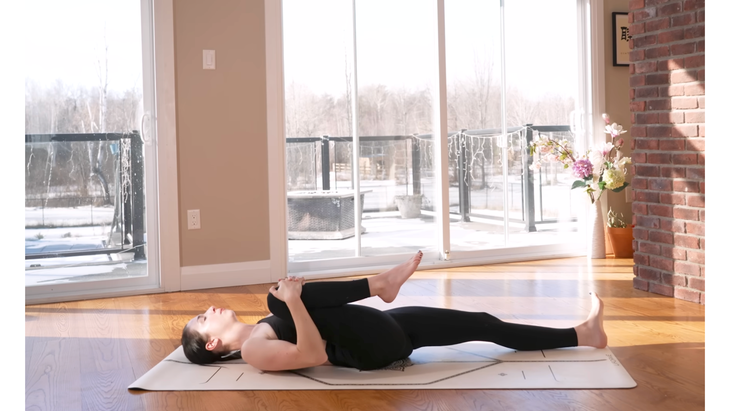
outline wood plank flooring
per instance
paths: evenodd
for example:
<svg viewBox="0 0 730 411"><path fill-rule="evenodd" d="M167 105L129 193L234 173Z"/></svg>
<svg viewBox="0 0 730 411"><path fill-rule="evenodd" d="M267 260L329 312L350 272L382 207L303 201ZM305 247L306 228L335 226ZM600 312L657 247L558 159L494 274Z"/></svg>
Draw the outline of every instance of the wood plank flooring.
<svg viewBox="0 0 730 411"><path fill-rule="evenodd" d="M638 384L634 389L602 390L415 390L144 392L129 391L126 387L179 346L181 329L190 318L212 305L228 307L236 311L241 321L255 322L267 314L265 299L270 284L26 306L25 313L25 384L26 410L363 410L642 410L691 411L705 409L705 306L635 290L632 286L632 259L591 260L584 258L570 258L417 272L404 286L395 302L388 305L376 299L367 299L364 304L380 308L408 305L420 305L489 312L505 320L553 326L572 326L584 319L590 307L589 292L595 290L605 303L605 326L611 349Z"/></svg>

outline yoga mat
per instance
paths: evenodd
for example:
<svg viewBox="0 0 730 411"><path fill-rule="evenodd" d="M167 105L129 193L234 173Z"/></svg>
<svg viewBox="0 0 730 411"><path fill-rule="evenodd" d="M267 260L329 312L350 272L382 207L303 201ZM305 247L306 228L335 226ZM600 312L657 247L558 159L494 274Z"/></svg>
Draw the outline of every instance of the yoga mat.
<svg viewBox="0 0 730 411"><path fill-rule="evenodd" d="M609 348L599 349L582 347L535 351L515 351L487 342L470 342L444 347L425 347L415 350L410 357L379 370L367 371L334 366L320 366L293 371L263 372L239 360L217 363L203 366L189 363L180 347L128 387L132 389L160 391L207 390L290 390L389 389L601 389L632 388L637 385Z"/></svg>

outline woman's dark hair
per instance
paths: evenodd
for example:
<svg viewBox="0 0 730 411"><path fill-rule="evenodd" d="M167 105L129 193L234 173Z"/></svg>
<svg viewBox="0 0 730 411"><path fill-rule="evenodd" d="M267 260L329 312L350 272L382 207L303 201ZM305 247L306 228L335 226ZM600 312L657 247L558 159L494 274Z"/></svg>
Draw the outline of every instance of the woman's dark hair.
<svg viewBox="0 0 730 411"><path fill-rule="evenodd" d="M202 334L194 330L192 330L186 325L183 330L182 335L182 341L183 351L187 359L193 363L201 365L210 364L219 361L226 361L241 358L240 351L236 351L223 355L206 349L205 347L207 340Z"/></svg>

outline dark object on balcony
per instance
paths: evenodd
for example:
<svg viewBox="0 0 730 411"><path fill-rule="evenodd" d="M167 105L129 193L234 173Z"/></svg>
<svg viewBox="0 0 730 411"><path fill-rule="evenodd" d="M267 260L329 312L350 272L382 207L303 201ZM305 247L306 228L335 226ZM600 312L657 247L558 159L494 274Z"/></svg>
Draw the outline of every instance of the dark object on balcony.
<svg viewBox="0 0 730 411"><path fill-rule="evenodd" d="M355 235L354 192L350 190L324 190L320 191L296 191L288 193L288 239L317 240L346 239ZM360 204L364 204L364 196L367 191L360 192ZM365 233L365 229L361 227L361 233Z"/></svg>

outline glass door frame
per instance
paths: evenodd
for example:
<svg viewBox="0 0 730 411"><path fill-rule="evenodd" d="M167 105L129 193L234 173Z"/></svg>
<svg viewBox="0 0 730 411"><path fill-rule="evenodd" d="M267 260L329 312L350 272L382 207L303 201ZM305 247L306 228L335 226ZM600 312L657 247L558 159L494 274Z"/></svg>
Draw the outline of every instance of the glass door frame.
<svg viewBox="0 0 730 411"><path fill-rule="evenodd" d="M145 162L147 250L147 276L143 277L47 285L26 287L26 304L34 304L116 296L180 290L179 236L177 194L177 171L175 127L175 100L173 19L172 0L140 0L141 13L144 115L142 121L142 132L147 153Z"/></svg>
<svg viewBox="0 0 730 411"><path fill-rule="evenodd" d="M441 159L440 167L436 168L441 189L433 202L441 207L437 214L437 237L435 241L437 251L425 252L421 267L426 268L452 267L502 262L587 255L585 243L577 244L556 244L532 246L510 246L505 229L505 246L489 249L454 252L450 251L450 231L448 213L448 161L446 119L446 80L445 65L444 0L431 0L437 11L434 21L428 22L438 28L436 42L438 61L433 64L436 88L432 91L434 99L433 110L433 123L434 141L439 140L433 157ZM577 106L580 115L576 120L580 126L585 143L592 144L601 131L592 114L601 110L603 106L603 87L602 24L603 12L601 0L575 0L577 21L579 80ZM306 261L287 261L288 272L315 278L371 273L394 263L402 261L405 255L401 254L367 257L362 257L358 251L355 257ZM271 231L272 238L278 238L278 244L287 244L286 226ZM502 64L504 64L504 11L505 0L500 0L502 41ZM276 169L277 174L269 177L284 182L286 165L282 160ZM275 80L279 82L280 93L278 97L283 103L284 73L279 73ZM283 195L279 197L282 204L286 205L285 186L281 183L275 187ZM281 0L277 0L279 14L281 11ZM283 57L283 44L277 52ZM358 203L359 196L356 185L355 199ZM502 107L502 119L506 108L503 100ZM287 212L284 205L283 216ZM281 13L278 20L281 25ZM356 229L359 244L359 233ZM504 77L504 65L502 71Z"/></svg>

